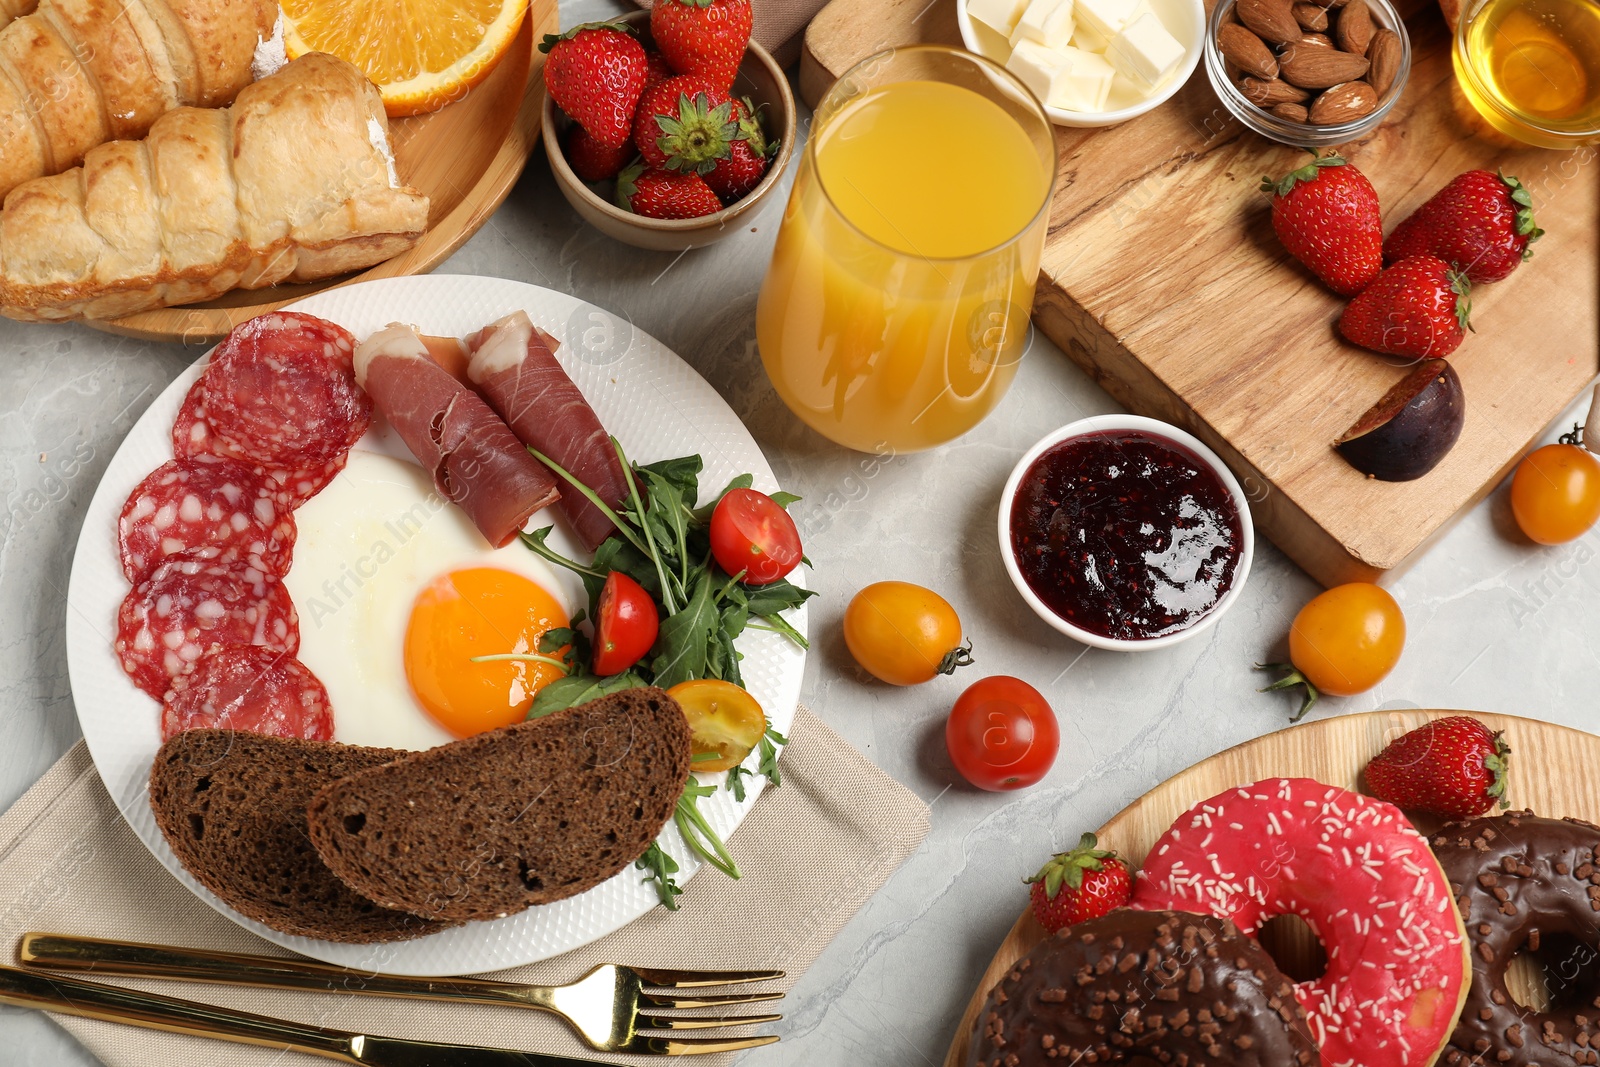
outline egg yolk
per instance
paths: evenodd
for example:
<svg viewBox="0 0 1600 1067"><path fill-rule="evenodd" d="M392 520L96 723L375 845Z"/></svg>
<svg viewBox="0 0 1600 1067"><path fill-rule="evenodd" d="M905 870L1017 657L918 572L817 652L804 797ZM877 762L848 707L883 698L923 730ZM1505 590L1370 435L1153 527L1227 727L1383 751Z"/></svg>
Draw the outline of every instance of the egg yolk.
<svg viewBox="0 0 1600 1067"><path fill-rule="evenodd" d="M500 661L473 663L473 657L512 653L538 653L539 640L548 630L569 625L559 602L541 586L522 575L496 568L482 567L448 572L431 581L415 599L407 628L404 653L406 676L413 694L429 716L458 739L523 720L538 690L563 674L557 667L537 662Z"/></svg>

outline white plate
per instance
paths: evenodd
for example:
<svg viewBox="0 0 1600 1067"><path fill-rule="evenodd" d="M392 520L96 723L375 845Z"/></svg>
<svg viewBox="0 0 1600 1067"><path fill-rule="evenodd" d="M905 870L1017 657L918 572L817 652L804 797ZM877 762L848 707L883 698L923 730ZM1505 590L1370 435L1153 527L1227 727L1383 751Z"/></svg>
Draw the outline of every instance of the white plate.
<svg viewBox="0 0 1600 1067"><path fill-rule="evenodd" d="M631 866L613 879L577 897L487 923L475 923L415 940L385 945L347 945L281 934L236 913L185 872L154 822L147 797L148 773L159 744L159 706L130 682L111 650L117 609L128 589L116 552L116 521L126 497L144 476L171 457L170 430L180 404L204 360L180 375L135 425L112 460L90 504L76 551L68 594L67 634L70 680L81 726L97 769L128 823L161 863L200 898L250 931L289 949L333 964L412 975L442 975L494 970L544 959L597 940L658 906L656 893ZM751 472L759 489L778 489L770 467L741 420L696 372L659 342L618 317L565 294L513 281L461 276L425 276L372 281L320 293L292 307L334 321L361 338L395 320L416 324L424 333L463 336L518 308L563 343L556 355L609 429L639 463L698 453L703 457L702 494L710 495L740 473ZM739 640L744 681L779 731L788 732L798 702L805 652L777 634L750 630ZM709 820L724 837L734 830L760 794L766 779L754 776L742 805L724 789L701 804ZM681 864L680 885L700 867L671 823L660 842ZM394 453L377 419L359 447ZM559 517L551 543L571 556L574 544ZM806 631L804 608L790 614L794 626Z"/></svg>

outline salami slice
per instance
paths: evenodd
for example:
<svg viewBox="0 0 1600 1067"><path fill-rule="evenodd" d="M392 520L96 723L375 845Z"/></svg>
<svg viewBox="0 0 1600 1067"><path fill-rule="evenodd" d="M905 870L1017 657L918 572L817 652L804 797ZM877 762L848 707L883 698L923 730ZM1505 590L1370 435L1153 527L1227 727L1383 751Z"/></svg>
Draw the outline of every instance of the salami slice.
<svg viewBox="0 0 1600 1067"><path fill-rule="evenodd" d="M130 583L137 585L166 557L181 553L227 565L242 564L281 578L289 569L296 532L292 513L278 501L272 486L248 466L229 460L207 457L171 460L147 476L128 498L118 523L119 547L123 570Z"/></svg>
<svg viewBox="0 0 1600 1067"><path fill-rule="evenodd" d="M190 390L173 429L174 453L179 456L212 455L236 460L260 471L278 484L280 498L293 507L317 493L341 470L349 449L366 431L371 417L371 401L356 383L350 362L355 340L339 326L305 314L276 312L254 318L236 328L215 351L205 373Z"/></svg>
<svg viewBox="0 0 1600 1067"><path fill-rule="evenodd" d="M231 566L181 553L164 559L143 582L133 588L120 605L115 649L118 659L135 684L160 701L176 678L188 672L200 657L215 648L231 645L259 645L292 654L298 649L298 618L288 592L277 578L240 564Z"/></svg>
<svg viewBox="0 0 1600 1067"><path fill-rule="evenodd" d="M162 741L190 728L235 729L261 735L331 741L333 734L333 715L325 688L315 675L293 655L257 645L221 647L202 656L190 672L176 679L163 700Z"/></svg>

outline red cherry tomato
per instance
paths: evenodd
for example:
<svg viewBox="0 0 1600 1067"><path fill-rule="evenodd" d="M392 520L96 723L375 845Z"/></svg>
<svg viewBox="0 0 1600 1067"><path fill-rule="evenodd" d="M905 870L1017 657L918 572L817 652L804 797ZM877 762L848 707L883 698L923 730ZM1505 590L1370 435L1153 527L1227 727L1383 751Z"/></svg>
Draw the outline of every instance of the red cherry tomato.
<svg viewBox="0 0 1600 1067"><path fill-rule="evenodd" d="M964 691L952 709L946 728L946 745L956 768L970 783L984 790L1001 791L1023 788L1038 783L1052 767L1059 748L1059 728L1053 712L1044 697L1030 685L1012 676L994 676L978 681Z"/></svg>
<svg viewBox="0 0 1600 1067"><path fill-rule="evenodd" d="M653 646L659 630L659 615L652 596L632 578L613 570L607 577L599 599L595 629L593 667L597 675L608 676L623 672L639 661Z"/></svg>
<svg viewBox="0 0 1600 1067"><path fill-rule="evenodd" d="M743 581L750 585L763 585L778 581L792 571L801 561L802 551L798 530L789 514L766 494L750 489L733 489L722 497L713 513L710 526L712 552L719 566L730 575L744 574Z"/></svg>

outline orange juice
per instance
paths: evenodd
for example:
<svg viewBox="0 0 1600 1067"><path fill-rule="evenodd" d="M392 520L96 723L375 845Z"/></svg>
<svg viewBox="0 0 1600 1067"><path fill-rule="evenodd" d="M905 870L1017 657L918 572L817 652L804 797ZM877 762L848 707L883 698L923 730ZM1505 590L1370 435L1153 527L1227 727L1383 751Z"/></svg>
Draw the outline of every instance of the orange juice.
<svg viewBox="0 0 1600 1067"><path fill-rule="evenodd" d="M757 331L763 363L780 396L806 423L836 442L862 451L913 451L948 442L977 424L1004 395L1027 344L1028 320L1043 243L1054 159L1048 124L1029 129L1028 96L1006 97L992 76L959 84L924 76L862 88L845 75L846 99L823 101L785 216L758 306Z"/></svg>

